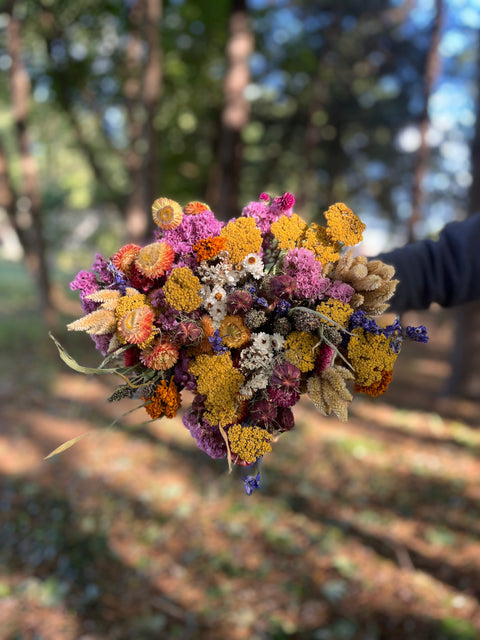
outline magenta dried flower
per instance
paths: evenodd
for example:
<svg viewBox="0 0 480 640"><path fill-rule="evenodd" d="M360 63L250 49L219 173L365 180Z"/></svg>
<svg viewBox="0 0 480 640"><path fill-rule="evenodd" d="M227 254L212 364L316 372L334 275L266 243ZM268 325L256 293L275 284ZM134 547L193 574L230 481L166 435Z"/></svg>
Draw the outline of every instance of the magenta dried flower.
<svg viewBox="0 0 480 640"><path fill-rule="evenodd" d="M277 411L276 422L276 426L278 430L282 432L291 430L294 426L294 415L292 410L288 407L279 407Z"/></svg>
<svg viewBox="0 0 480 640"><path fill-rule="evenodd" d="M265 427L274 421L276 417L277 412L277 408L272 402L265 400L259 400L253 404L250 414L253 424L261 427Z"/></svg>
<svg viewBox="0 0 480 640"><path fill-rule="evenodd" d="M294 405L300 398L300 387L301 371L291 363L283 362L275 366L269 384L268 393L271 400L281 407L289 407Z"/></svg>
<svg viewBox="0 0 480 640"><path fill-rule="evenodd" d="M227 307L229 312L233 314L244 314L249 311L252 307L253 301L252 295L248 291L244 290L238 290L240 291L235 291L230 294L227 299Z"/></svg>
<svg viewBox="0 0 480 640"><path fill-rule="evenodd" d="M273 276L269 282L269 293L272 298L289 299L295 296L297 288L295 278L287 274L281 274L283 275Z"/></svg>
<svg viewBox="0 0 480 640"><path fill-rule="evenodd" d="M174 334L174 339L175 343L181 346L184 345L191 345L197 343L201 340L203 333L201 326L193 321L186 320L181 322L175 327Z"/></svg>

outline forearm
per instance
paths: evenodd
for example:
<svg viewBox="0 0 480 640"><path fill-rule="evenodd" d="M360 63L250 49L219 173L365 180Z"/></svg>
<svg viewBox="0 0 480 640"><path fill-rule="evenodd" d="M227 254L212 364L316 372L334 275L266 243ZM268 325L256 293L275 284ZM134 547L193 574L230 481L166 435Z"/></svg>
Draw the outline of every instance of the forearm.
<svg viewBox="0 0 480 640"><path fill-rule="evenodd" d="M475 215L461 222L448 224L442 231L437 241L425 240L379 255L379 259L394 266L396 271L395 277L400 281L391 302L391 310L398 312L427 309L433 301L446 307L462 304L480 298L480 215Z"/></svg>

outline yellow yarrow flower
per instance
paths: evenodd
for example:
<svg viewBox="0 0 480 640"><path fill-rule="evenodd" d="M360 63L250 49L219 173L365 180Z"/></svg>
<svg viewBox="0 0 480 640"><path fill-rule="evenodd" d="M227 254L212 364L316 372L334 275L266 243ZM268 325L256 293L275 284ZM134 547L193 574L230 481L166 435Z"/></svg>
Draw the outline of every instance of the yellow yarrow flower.
<svg viewBox="0 0 480 640"><path fill-rule="evenodd" d="M303 238L308 226L297 214L293 214L289 217L283 215L275 222L271 226L271 231L276 239L277 239L279 248L283 250L293 249L300 246L298 242Z"/></svg>
<svg viewBox="0 0 480 640"><path fill-rule="evenodd" d="M230 262L235 265L240 264L247 255L251 253L258 253L262 245L262 237L260 229L256 227L254 219L249 217L242 217L235 220L230 221L221 231L220 235L227 240L225 248L229 256Z"/></svg>
<svg viewBox="0 0 480 640"><path fill-rule="evenodd" d="M222 354L204 354L197 356L189 366L189 370L196 378L198 393L206 396L205 405L206 411L203 417L213 426L226 426L234 422L237 418L239 399L238 393L244 382L244 377L233 365L230 353Z"/></svg>
<svg viewBox="0 0 480 640"><path fill-rule="evenodd" d="M340 253L340 245L329 236L326 228L322 226L312 223L306 232L300 246L309 249L315 253L316 259L320 261L324 267L327 264L338 260Z"/></svg>
<svg viewBox="0 0 480 640"><path fill-rule="evenodd" d="M284 345L285 353L285 359L289 362L294 365L302 372L307 372L313 370L316 358L316 348L319 342L317 337L309 332L301 331L292 331L287 337Z"/></svg>
<svg viewBox="0 0 480 640"><path fill-rule="evenodd" d="M347 246L353 246L360 242L363 238L363 232L366 226L344 203L337 203L331 206L324 214L327 221L328 233L332 240L340 242Z"/></svg>
<svg viewBox="0 0 480 640"><path fill-rule="evenodd" d="M192 272L188 267L179 267L174 269L164 285L163 290L167 303L175 309L179 311L190 312L200 307L201 299L198 293L201 287L200 281Z"/></svg>
<svg viewBox="0 0 480 640"><path fill-rule="evenodd" d="M239 424L235 424L228 429L228 438L231 452L238 455L241 459L250 464L254 462L260 457L272 450L270 442L273 440L273 436L267 431L256 426L247 426L243 427Z"/></svg>
<svg viewBox="0 0 480 640"><path fill-rule="evenodd" d="M316 311L322 314L330 319L334 322L345 327L348 325L349 319L353 312L353 308L347 303L342 302L342 301L331 298L316 307ZM326 323L332 326L334 326L333 323Z"/></svg>
<svg viewBox="0 0 480 640"><path fill-rule="evenodd" d="M383 372L392 370L398 354L393 351L390 346L390 339L382 335L376 335L365 331L361 328L356 328L353 332L348 345L348 358L355 371L355 380L357 384L366 387L381 380Z"/></svg>
<svg viewBox="0 0 480 640"><path fill-rule="evenodd" d="M121 296L116 305L115 310L115 314L118 322L127 312L129 312L144 306L148 306L147 298L144 294L138 293L136 294Z"/></svg>

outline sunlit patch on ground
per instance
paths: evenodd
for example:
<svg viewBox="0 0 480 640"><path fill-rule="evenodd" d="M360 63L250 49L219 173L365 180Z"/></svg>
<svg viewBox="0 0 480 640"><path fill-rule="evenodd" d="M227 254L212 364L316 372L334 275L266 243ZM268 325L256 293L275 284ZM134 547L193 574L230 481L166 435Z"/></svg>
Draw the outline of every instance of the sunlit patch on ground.
<svg viewBox="0 0 480 640"><path fill-rule="evenodd" d="M29 370L20 391L2 395L0 449L0 639L113 640L173 638L253 640L294 638L304 640L474 640L480 633L480 489L480 434L472 420L442 412L435 398L448 367L435 367L421 403L411 405L415 390L431 365L408 355L387 395L374 401L358 397L352 405L349 424L319 417L307 400L298 406L296 429L280 438L262 466L262 489L249 498L244 493L239 468L229 475L226 461L213 461L199 451L180 419L149 422L142 408L121 418L134 404L105 402L117 381L113 378L87 378L70 372L43 346L25 363L20 351L10 354L15 371ZM42 458L64 441L89 433L71 449L46 462ZM19 376L11 376L8 384L18 385Z"/></svg>

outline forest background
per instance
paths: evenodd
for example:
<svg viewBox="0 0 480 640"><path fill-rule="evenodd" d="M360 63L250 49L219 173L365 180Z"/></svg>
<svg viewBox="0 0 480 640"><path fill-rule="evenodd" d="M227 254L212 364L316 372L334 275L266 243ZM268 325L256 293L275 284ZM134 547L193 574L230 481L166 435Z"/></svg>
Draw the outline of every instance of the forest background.
<svg viewBox="0 0 480 640"><path fill-rule="evenodd" d="M174 426L148 431L157 448L131 430L80 445L48 470L37 461L68 436L76 436L87 423L100 430L110 416L99 398L109 394L90 380L83 388L58 365L46 331L53 327L74 351L94 360L80 338L63 336L65 321L81 314L67 283L78 270L90 267L95 251L109 256L125 241L143 242L149 236L151 203L162 194L180 201L203 200L225 221L262 192L296 194L296 211L309 220L320 221L331 202L345 201L368 226L361 250L368 254L437 234L444 224L480 212L480 0L346 0L340 3L313 0L5 0L0 10L0 312L3 477L3 552L6 570L0 582L5 598L0 614L12 630L4 638L26 638L55 623L66 629L54 637L157 638L166 628L180 636L213 638L227 627L232 638L475 638L480 626L478 579L471 572L471 557L479 539L470 519L479 509L475 484L480 376L478 304L451 311L434 308L419 319L430 326L432 337L424 360L410 353L376 419L382 433L371 433L372 407L360 401L352 422L339 436L332 424L303 410L304 434L291 442L298 461L285 450L267 481L264 500L246 517L238 515L245 505L222 476L222 491L205 488L220 471L200 458ZM328 472L311 476L285 497L274 483L301 462L303 436L334 462ZM223 549L190 548L187 540L176 550L167 522L176 520L208 539L210 522L189 523L200 500L222 531ZM403 592L372 597L367 585L379 574L378 555L388 583L406 581ZM305 554L319 543L323 560L308 578L308 560L290 575L286 568L290 555ZM161 464L165 466L161 515L144 497ZM115 486L137 464L146 465L144 485ZM208 566L219 579L207 584L204 599L189 589ZM242 565L243 548L232 551L232 540L248 529L254 551ZM247 585L252 576L273 592L261 608ZM422 477L435 473L415 500L397 488L414 486L419 464ZM464 473L445 480L458 447L468 456ZM168 567L169 583L155 583L144 558ZM115 593L118 581L141 586L146 600ZM95 505L88 496L96 473L106 493ZM401 478L386 470L403 450L406 468ZM445 501L459 511L455 526L439 515ZM365 468L371 457L384 462L381 480ZM158 540L170 540L171 567L156 547ZM466 560L449 558L463 534ZM191 467L198 468L202 487L189 490ZM412 437L416 448L430 463L411 462ZM244 603L244 618L235 613L234 590ZM89 558L84 566L71 541L84 547ZM389 539L380 532L385 522L398 527ZM402 505L385 514L393 493ZM110 558L112 575L103 578L105 556ZM299 539L300 518L309 535ZM58 521L46 523L47 513L57 513ZM120 455L121 464L108 462L109 455ZM418 597L431 612L415 608ZM362 459L365 473L351 469ZM179 479L176 464L188 465ZM432 499L434 512L422 512ZM268 503L276 516L264 514ZM58 477L66 482L59 494ZM311 493L320 484L324 494Z"/></svg>

